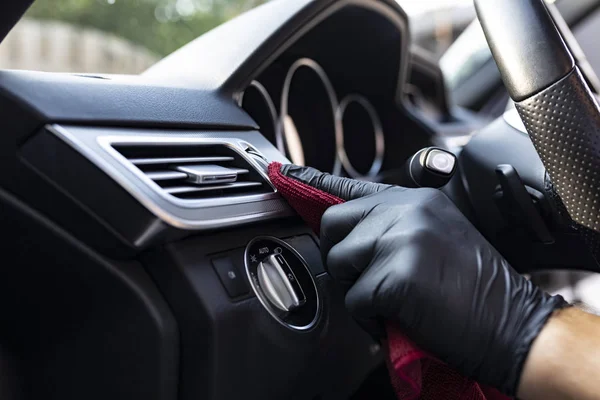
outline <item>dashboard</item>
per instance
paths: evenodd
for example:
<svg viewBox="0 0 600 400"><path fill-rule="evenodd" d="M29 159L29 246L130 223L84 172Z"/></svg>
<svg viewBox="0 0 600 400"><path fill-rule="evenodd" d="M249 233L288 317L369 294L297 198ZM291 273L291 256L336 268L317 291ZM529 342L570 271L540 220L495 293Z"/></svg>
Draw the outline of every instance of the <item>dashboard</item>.
<svg viewBox="0 0 600 400"><path fill-rule="evenodd" d="M310 165L331 173L382 182L417 151L439 141L431 125L407 100L406 85L413 74L407 18L395 1L345 0L287 0L269 2L195 40L138 76L94 76L18 71L0 71L0 117L4 121L0 144L0 210L5 238L0 247L13 262L0 275L0 310L9 322L0 334L0 365L7 364L27 385L17 383L3 399L44 398L244 399L285 398L304 400L350 398L383 362L383 349L363 332L344 308L344 295L330 278L321 262L318 237L299 219L272 186L265 171L269 161ZM256 283L256 254L276 258L285 253L310 305L300 321L272 306ZM382 395L388 385L375 385L369 393Z"/></svg>
<svg viewBox="0 0 600 400"><path fill-rule="evenodd" d="M329 275L321 257L319 237L294 212L268 180L267 165L271 162L306 164L334 174L394 184L409 158L428 146L462 146L454 176L443 190L517 271L564 268L599 270L587 246L545 197L549 187L545 168L528 136L501 118L491 123L463 110L450 109L440 68L412 47L408 18L395 0L272 0L211 31L168 56L139 76L86 75L0 70L0 217L2 264L0 271L0 372L0 398L8 400L37 399L251 400L278 399L304 400L395 399L385 367L385 350L357 324L345 307L345 294ZM554 237L554 243L540 243L526 225L521 199L529 194ZM0 22L17 20L31 1L17 0L0 13ZM503 182L498 179L497 166L511 164L521 178ZM286 286L287 298L273 288Z"/></svg>

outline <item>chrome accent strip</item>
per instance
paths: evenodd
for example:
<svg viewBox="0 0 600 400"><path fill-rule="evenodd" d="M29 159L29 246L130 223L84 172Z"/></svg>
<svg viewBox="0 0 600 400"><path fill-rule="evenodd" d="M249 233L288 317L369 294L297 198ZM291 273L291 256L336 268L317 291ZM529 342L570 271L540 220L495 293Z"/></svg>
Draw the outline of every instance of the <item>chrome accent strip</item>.
<svg viewBox="0 0 600 400"><path fill-rule="evenodd" d="M146 176L147 176L154 181L159 181L178 180L187 178L187 174L182 172L172 171L160 171L158 172L146 172Z"/></svg>
<svg viewBox="0 0 600 400"><path fill-rule="evenodd" d="M253 87L258 90L268 107L272 122L274 131L276 136L276 146L279 151L283 154L285 154L285 146L283 138L280 131L278 131L277 126L277 113L276 109L275 104L272 98L265 87L258 80L253 80L245 90L239 94L238 99L238 104L241 108L243 105L243 101L245 92L249 87Z"/></svg>
<svg viewBox="0 0 600 400"><path fill-rule="evenodd" d="M162 158L143 158L139 159L135 158L127 159L136 166L143 165L169 164L192 163L198 163L221 162L226 162L235 160L233 157L227 157L184 157Z"/></svg>
<svg viewBox="0 0 600 400"><path fill-rule="evenodd" d="M289 329L299 331L308 331L317 325L322 312L321 308L322 308L319 291L310 268L304 258L293 247L283 240L269 236L260 236L262 237L257 237L250 241L246 247L244 254L244 263L247 276L253 291L260 302L269 314L279 323ZM307 326L294 326L283 321L272 311L271 306L268 302L268 299L264 299L261 293L254 285L247 261L249 257L248 252L250 248L255 242L260 240L269 240L277 243L285 247L298 257L307 270L316 293L317 309L314 319Z"/></svg>
<svg viewBox="0 0 600 400"><path fill-rule="evenodd" d="M44 126L50 132L80 153L108 175L151 212L167 224L177 228L190 230L211 229L233 226L265 219L293 215L292 211L287 207L282 210L272 211L259 211L255 213L236 215L224 218L193 220L182 218L163 208L147 193L139 188L140 183L158 197L179 208L196 209L200 210L204 207L215 207L227 205L238 205L246 203L259 203L263 201L281 199L262 168L255 161L245 154L241 146L242 141L238 139L217 139L168 136L155 137L157 136L98 135L95 142L122 167L135 177L138 182L133 181L117 168L109 162L97 151L81 141L78 137L62 126L57 124ZM273 193L245 196L233 196L219 199L187 200L177 198L168 194L159 186L111 146L114 144L144 144L148 145L187 144L225 145L235 151L256 169L257 171L273 189Z"/></svg>
<svg viewBox="0 0 600 400"><path fill-rule="evenodd" d="M511 108L503 114L503 117L506 123L507 123L512 127L525 134L528 134L522 120L521 119L516 108Z"/></svg>
<svg viewBox="0 0 600 400"><path fill-rule="evenodd" d="M327 94L331 107L333 120L335 126L335 117L339 104L334 87L324 69L315 61L309 58L300 58L291 65L287 72L282 89L280 114L278 126L278 132L281 132L281 136L285 138L286 132L284 128L284 123L286 118L291 118L288 113L289 94L293 78L297 70L303 67L311 69L320 79ZM297 153L302 155L302 159L304 152L301 142L300 136L297 140L287 140L290 156L294 162L293 154ZM335 159L334 169L333 173L337 175L341 174L341 163L336 155L334 155ZM298 142L299 148L290 148L290 142ZM338 127L336 126L335 134L337 138L337 131Z"/></svg>
<svg viewBox="0 0 600 400"><path fill-rule="evenodd" d="M236 183L227 183L219 185L215 185L209 186L210 185L200 186L184 186L164 188L165 192L172 194L179 194L201 192L207 192L219 190L237 189L255 187L262 186L262 183L258 182L240 182Z"/></svg>
<svg viewBox="0 0 600 400"><path fill-rule="evenodd" d="M377 112L371 103L363 96L356 94L352 94L345 97L340 103L335 114L337 155L347 173L352 177L357 179L362 178L371 178L376 176L380 171L382 167L385 153L385 139L382 124ZM362 106L369 115L373 125L376 149L376 154L370 169L368 173L364 176L357 171L352 164L346 152L345 145L343 123L343 117L348 106L354 102Z"/></svg>

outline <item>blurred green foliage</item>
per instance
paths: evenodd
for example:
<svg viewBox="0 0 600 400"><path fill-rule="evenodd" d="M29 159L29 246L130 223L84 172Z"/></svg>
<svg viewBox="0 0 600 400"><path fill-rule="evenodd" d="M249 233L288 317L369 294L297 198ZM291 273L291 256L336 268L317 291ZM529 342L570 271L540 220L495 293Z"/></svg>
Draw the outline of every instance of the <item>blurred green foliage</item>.
<svg viewBox="0 0 600 400"><path fill-rule="evenodd" d="M237 15L269 0L37 0L26 14L29 18L64 21L79 26L93 28L116 35L144 47L160 56L165 56L204 33Z"/></svg>

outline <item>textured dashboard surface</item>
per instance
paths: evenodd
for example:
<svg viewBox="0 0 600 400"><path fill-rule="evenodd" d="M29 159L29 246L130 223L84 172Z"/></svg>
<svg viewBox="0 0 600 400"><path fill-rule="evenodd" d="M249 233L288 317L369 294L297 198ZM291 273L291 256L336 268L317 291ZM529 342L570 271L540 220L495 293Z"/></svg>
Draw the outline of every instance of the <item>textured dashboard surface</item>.
<svg viewBox="0 0 600 400"><path fill-rule="evenodd" d="M49 122L74 123L89 123L99 125L138 126L211 127L233 129L256 129L255 122L229 98L217 92L195 89L166 86L159 80L134 76L122 76L90 77L67 74L23 71L0 71L0 95L13 99L31 109L42 123Z"/></svg>

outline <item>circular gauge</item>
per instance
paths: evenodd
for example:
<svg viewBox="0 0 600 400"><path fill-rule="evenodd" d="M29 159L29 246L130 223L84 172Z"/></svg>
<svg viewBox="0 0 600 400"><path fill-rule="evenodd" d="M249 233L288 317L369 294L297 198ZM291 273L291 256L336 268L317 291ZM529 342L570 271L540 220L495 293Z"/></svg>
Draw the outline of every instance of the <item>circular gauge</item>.
<svg viewBox="0 0 600 400"><path fill-rule="evenodd" d="M287 73L282 90L281 107L281 112L278 129L285 142L290 159L297 165L308 165L327 172L338 172L341 168L336 156L336 132L335 113L338 106L338 102L333 85L322 67L312 59L302 58L293 63Z"/></svg>
<svg viewBox="0 0 600 400"><path fill-rule="evenodd" d="M238 103L255 121L259 126L261 133L274 145L278 148L280 152L285 152L284 142L280 132L277 128L277 112L273 101L265 87L259 81L253 80L243 93L239 96Z"/></svg>
<svg viewBox="0 0 600 400"><path fill-rule="evenodd" d="M360 95L352 94L344 98L340 103L335 113L336 129L337 155L345 171L353 178L372 177L377 175L382 167L385 149L385 144L382 124L376 110L366 98Z"/></svg>

